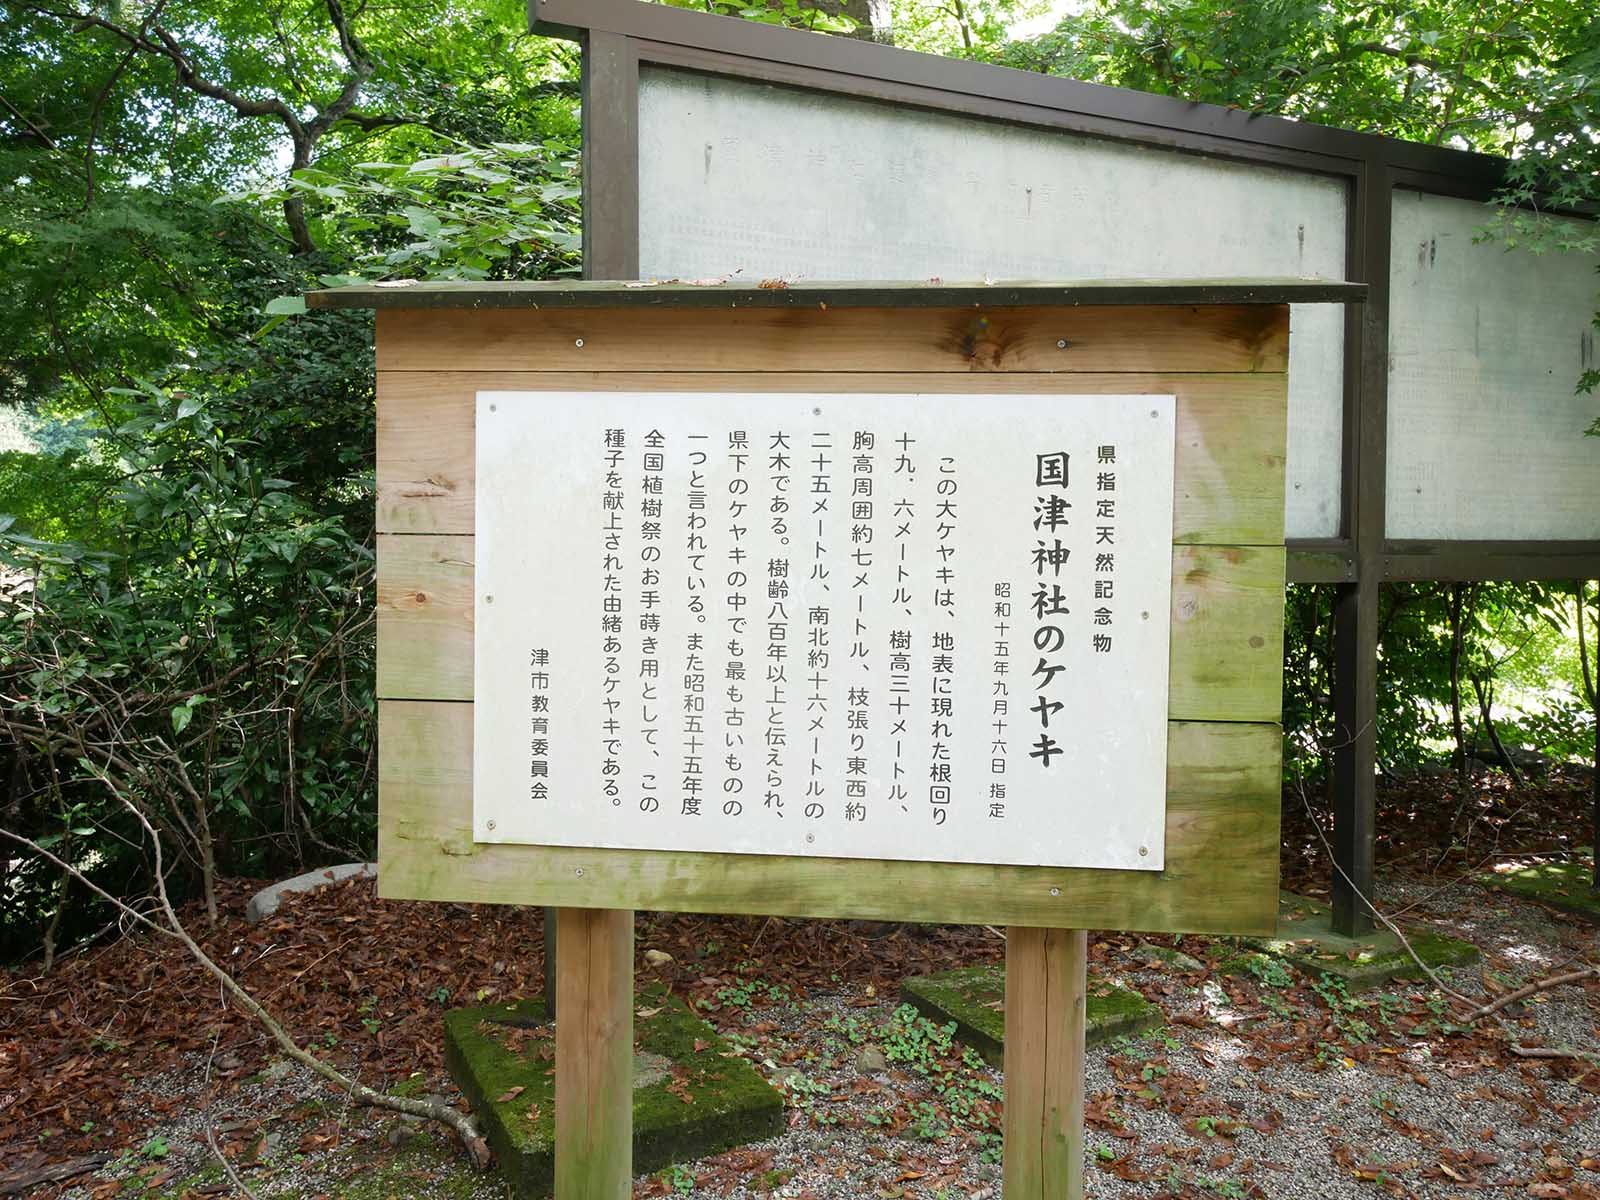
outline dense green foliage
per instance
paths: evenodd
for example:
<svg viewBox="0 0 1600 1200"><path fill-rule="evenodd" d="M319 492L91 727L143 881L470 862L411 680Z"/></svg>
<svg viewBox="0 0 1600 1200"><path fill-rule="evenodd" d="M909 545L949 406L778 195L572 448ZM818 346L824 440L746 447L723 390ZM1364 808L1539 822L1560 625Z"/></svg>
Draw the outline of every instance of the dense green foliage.
<svg viewBox="0 0 1600 1200"><path fill-rule="evenodd" d="M1562 761L1589 761L1595 752L1594 634L1600 615L1593 585L1484 583L1391 585L1382 592L1381 615L1378 756L1382 769L1397 773L1431 760L1454 761L1463 755L1495 760L1494 739ZM1333 587L1297 586L1289 589L1286 623L1284 720L1288 770L1297 775L1324 777L1338 736L1333 720ZM1585 636L1581 647L1576 637L1582 608Z"/></svg>
<svg viewBox="0 0 1600 1200"><path fill-rule="evenodd" d="M0 395L12 434L0 461L0 761L0 825L42 841L118 894L142 894L150 867L134 808L163 834L177 887L208 895L215 872L255 873L372 854L375 780L372 650L373 396L370 318L335 313L294 317L305 289L352 278L537 276L577 270L576 65L572 47L526 36L521 3L343 8L334 0L279 4L122 4L70 13L51 5L7 4L0 42L0 303ZM59 873L10 850L0 856L0 959L39 943L34 914L61 913ZM91 926L87 897L68 890L60 937Z"/></svg>
<svg viewBox="0 0 1600 1200"><path fill-rule="evenodd" d="M1542 152L1569 157L1577 147L1573 132L1590 121L1600 85L1595 78L1600 33L1593 7L1578 0L1487 0L1470 6L1443 0L1319 3L1312 0L1263 0L1247 4L1208 0L1094 0L1081 13L1034 42L1004 46L994 56L1016 66L1411 139L1502 153Z"/></svg>
<svg viewBox="0 0 1600 1200"><path fill-rule="evenodd" d="M40 841L117 894L142 895L152 867L134 813L162 831L178 888L206 896L216 872L264 873L373 851L372 345L365 317L306 313L297 297L314 286L380 277L533 278L578 269L577 56L573 46L528 36L522 0L369 2L196 0L0 1L0 515L0 828ZM1548 242L1558 236L1530 212L1532 197L1553 190L1569 202L1592 194L1596 159L1592 123L1599 24L1583 5L1559 0L1485 5L1093 0L1051 32L1021 40L1007 32L1051 9L1046 0L685 0L683 5L1411 137L1520 154L1502 236ZM1394 589L1385 606L1383 760L1396 765L1436 752L1483 723L1474 684L1500 687L1493 711L1522 741L1573 754L1592 736L1593 683L1573 652L1574 596L1556 588ZM8 848L0 857L0 960L93 929L105 913L46 864ZM1292 592L1285 722L1298 768L1316 772L1330 743L1330 592Z"/></svg>

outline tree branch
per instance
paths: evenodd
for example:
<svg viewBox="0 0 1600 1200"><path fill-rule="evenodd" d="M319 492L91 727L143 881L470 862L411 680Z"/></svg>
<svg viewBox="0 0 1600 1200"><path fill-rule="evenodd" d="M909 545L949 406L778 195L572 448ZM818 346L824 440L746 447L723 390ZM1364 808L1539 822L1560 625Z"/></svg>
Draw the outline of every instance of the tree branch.
<svg viewBox="0 0 1600 1200"><path fill-rule="evenodd" d="M1536 981L1518 989L1505 993L1489 1003L1481 1006L1461 1018L1461 1023L1470 1023L1492 1014L1513 1003L1563 984L1579 982L1600 976L1600 968L1591 967L1561 974Z"/></svg>
<svg viewBox="0 0 1600 1200"><path fill-rule="evenodd" d="M28 8L35 12L72 25L75 32L90 28L102 29L148 55L167 59L173 63L181 83L191 91L226 103L242 116L253 117L276 116L292 131L301 130L301 124L294 112L280 99L252 100L199 75L181 46L164 26L152 23L147 31L136 31L94 14L58 10L29 3Z"/></svg>
<svg viewBox="0 0 1600 1200"><path fill-rule="evenodd" d="M38 125L26 116L0 94L0 106L14 118L22 123L48 150L60 150L59 145Z"/></svg>
<svg viewBox="0 0 1600 1200"><path fill-rule="evenodd" d="M1436 58L1389 46L1380 42L1358 42L1348 45L1349 55L1340 54L1336 61L1343 61L1348 57L1368 53L1393 58L1413 67L1423 67L1440 76L1452 79L1459 85L1463 85L1480 94L1498 100L1499 96L1494 87L1469 74L1457 64L1452 64Z"/></svg>
<svg viewBox="0 0 1600 1200"><path fill-rule="evenodd" d="M473 1164L481 1169L489 1164L489 1150L472 1119L444 1103L393 1096L363 1085L301 1047L248 990L210 958L186 930L171 903L164 884L160 837L146 819L109 781L101 777L110 792L137 819L150 838L156 861L155 882L156 900L164 921L157 921L96 885L77 869L25 836L0 827L1 835L57 866L140 926L178 941L248 1015L266 1030L286 1056L342 1090L357 1102L443 1123L456 1133Z"/></svg>
<svg viewBox="0 0 1600 1200"><path fill-rule="evenodd" d="M306 128L314 141L352 110L360 98L361 89L374 71L376 64L352 28L339 0L325 0L330 21L338 35L342 51L352 70L336 98L319 112Z"/></svg>

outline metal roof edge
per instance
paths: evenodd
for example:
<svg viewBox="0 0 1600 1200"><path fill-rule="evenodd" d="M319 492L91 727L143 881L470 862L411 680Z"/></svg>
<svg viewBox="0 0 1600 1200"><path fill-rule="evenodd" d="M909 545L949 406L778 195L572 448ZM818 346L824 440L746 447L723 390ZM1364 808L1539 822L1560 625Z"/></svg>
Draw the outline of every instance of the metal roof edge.
<svg viewBox="0 0 1600 1200"><path fill-rule="evenodd" d="M1194 135L1362 161L1377 160L1402 169L1467 178L1482 184L1497 183L1508 161L1497 156L1403 140L1386 136L995 65L933 55L856 39L814 33L634 0L528 0L530 28L537 33L581 41L588 31L609 33L728 57L729 74L737 74L735 59L755 59L973 97L975 115L983 115L980 102L1016 103L1125 124L1133 141L1134 127L1182 131Z"/></svg>
<svg viewBox="0 0 1600 1200"><path fill-rule="evenodd" d="M1179 306L1218 304L1360 303L1367 297L1366 284L1316 278L951 282L939 281L800 281L727 282L550 280L546 281L466 282L397 281L354 285L310 292L305 298L310 309L462 308L483 310L517 308L724 308L1055 307L1132 305Z"/></svg>

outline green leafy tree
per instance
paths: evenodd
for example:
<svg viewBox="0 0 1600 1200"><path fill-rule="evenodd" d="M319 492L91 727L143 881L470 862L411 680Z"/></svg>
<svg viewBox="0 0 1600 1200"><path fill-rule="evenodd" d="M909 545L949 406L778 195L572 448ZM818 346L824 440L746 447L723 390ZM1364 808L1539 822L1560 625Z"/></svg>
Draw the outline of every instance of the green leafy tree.
<svg viewBox="0 0 1600 1200"><path fill-rule="evenodd" d="M0 166L14 185L0 192L0 301L14 318L0 324L0 399L29 431L0 456L0 823L44 840L115 896L144 895L153 865L135 815L157 830L172 853L173 886L213 901L218 873L258 873L369 854L373 835L372 524L373 385L370 318L345 313L283 318L306 289L346 279L532 277L578 268L576 62L571 46L529 37L522 5L498 0L466 12L440 2L395 9L308 2L210 5L130 2L89 8L8 3L0 30ZM0 856L1 957L91 929L102 907L45 861Z"/></svg>
<svg viewBox="0 0 1600 1200"><path fill-rule="evenodd" d="M992 57L1018 67L1438 144L1453 144L1504 154L1567 142L1589 121L1597 86L1591 63L1600 29L1591 6L1569 0L1493 0L1468 6L1437 0L1415 3L1285 0L1240 4L1219 0L1094 0L1042 38L997 47Z"/></svg>

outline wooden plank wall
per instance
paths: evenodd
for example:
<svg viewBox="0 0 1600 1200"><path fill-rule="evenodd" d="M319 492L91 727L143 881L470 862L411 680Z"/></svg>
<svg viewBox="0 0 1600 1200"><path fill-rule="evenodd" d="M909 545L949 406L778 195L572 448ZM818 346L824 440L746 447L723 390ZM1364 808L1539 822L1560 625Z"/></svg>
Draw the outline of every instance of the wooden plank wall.
<svg viewBox="0 0 1600 1200"><path fill-rule="evenodd" d="M378 318L378 435L380 782L380 891L396 898L1178 931L1271 932L1276 916L1284 554L1283 536L1288 310L1282 306L945 310L386 310ZM645 390L665 393L723 391L1172 393L1177 399L1166 870L1160 873L486 845L471 840L474 398L479 390Z"/></svg>

